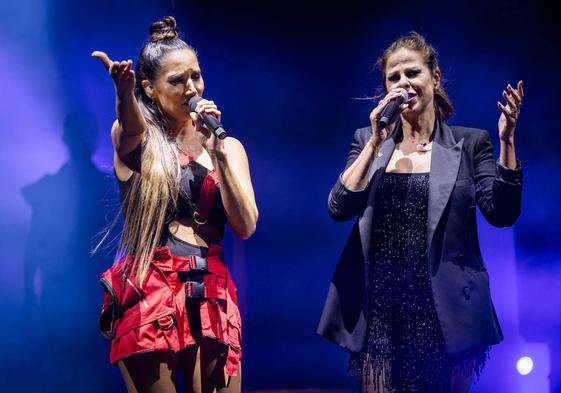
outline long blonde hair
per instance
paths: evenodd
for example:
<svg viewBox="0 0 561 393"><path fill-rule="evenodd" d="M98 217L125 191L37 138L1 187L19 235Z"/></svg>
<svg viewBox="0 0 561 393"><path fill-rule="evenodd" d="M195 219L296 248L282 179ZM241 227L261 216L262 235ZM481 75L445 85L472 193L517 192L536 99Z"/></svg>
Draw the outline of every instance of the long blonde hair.
<svg viewBox="0 0 561 393"><path fill-rule="evenodd" d="M168 16L150 26L150 38L141 51L136 68L136 78L135 95L147 125L140 148L140 172L132 175L131 183L127 193L124 197L121 209L125 218L117 252L118 256L131 256L137 282L142 285L165 227L168 216L176 207L180 186L180 167L178 153L173 136L170 132L168 123L155 102L147 96L142 85L143 80L154 81L163 59L169 53L176 50L189 49L196 53L191 46L177 36L175 18Z"/></svg>

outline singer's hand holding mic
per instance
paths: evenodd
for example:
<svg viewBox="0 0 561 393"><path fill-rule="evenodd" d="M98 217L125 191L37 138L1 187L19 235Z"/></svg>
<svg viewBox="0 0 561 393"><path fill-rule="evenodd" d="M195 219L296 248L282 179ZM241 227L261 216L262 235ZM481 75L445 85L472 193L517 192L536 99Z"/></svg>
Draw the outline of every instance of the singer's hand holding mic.
<svg viewBox="0 0 561 393"><path fill-rule="evenodd" d="M213 133L220 140L224 139L227 135L225 130L220 121L221 117L221 113L216 105L213 101L207 100L199 96L194 96L190 98L188 105L190 111L190 115L193 121L197 131L202 132L209 139Z"/></svg>
<svg viewBox="0 0 561 393"><path fill-rule="evenodd" d="M404 88L399 88L391 91L384 97L372 111L370 114L370 118L372 130L371 142L377 150L387 138L389 134L388 126L395 121L403 109L407 108L408 94Z"/></svg>

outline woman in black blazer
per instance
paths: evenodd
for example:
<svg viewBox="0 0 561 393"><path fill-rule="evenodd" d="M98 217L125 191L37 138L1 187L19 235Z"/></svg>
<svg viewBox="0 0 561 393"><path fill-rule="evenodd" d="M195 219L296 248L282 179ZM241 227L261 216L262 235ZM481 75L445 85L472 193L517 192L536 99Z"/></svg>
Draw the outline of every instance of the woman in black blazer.
<svg viewBox="0 0 561 393"><path fill-rule="evenodd" d="M489 347L501 341L502 334L490 296L488 275L479 248L476 225L476 204L489 222L496 226L512 226L521 212L521 167L515 156L514 132L523 96L522 82L503 91L504 103L496 103L501 113L499 121L500 158L495 162L488 132L483 130L450 126L445 122L453 112L452 104L441 85L441 74L435 51L419 34L412 32L391 44L379 60L383 81L387 94L370 114L371 126L356 131L345 169L330 192L329 212L336 221L358 218L335 271L318 329L319 333L351 351L350 369L360 377L362 392L468 392L473 378L483 366ZM395 123L385 128L379 127L379 119L385 107L402 93L405 88L408 98L400 108L400 115Z"/></svg>

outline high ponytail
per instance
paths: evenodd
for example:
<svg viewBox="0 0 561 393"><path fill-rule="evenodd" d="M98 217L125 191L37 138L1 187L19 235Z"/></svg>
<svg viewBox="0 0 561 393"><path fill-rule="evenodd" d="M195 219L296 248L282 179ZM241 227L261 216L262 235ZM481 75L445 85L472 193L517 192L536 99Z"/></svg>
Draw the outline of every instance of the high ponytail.
<svg viewBox="0 0 561 393"><path fill-rule="evenodd" d="M175 19L169 15L150 25L150 36L142 49L137 62L135 94L138 103L147 125L140 148L140 172L133 173L128 193L124 197L122 209L125 220L118 248L118 256L134 256L134 267L138 283L142 285L165 227L168 212L176 207L180 186L180 171L178 151L166 120L156 102L147 95L142 84L143 79L154 82L160 69L162 60L173 51L186 49L195 52L193 48L178 36Z"/></svg>

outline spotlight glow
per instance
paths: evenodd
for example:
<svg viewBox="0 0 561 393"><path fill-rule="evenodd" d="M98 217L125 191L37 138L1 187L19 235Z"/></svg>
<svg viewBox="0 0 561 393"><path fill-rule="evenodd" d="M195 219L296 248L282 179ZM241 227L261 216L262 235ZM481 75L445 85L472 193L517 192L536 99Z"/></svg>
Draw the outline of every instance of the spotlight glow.
<svg viewBox="0 0 561 393"><path fill-rule="evenodd" d="M534 364L532 358L528 357L529 356L525 356L520 358L517 362L516 367L519 374L524 375L528 375L533 369Z"/></svg>

